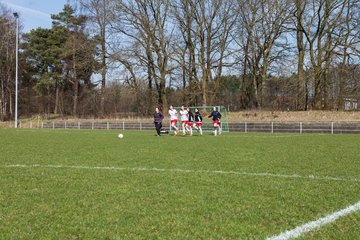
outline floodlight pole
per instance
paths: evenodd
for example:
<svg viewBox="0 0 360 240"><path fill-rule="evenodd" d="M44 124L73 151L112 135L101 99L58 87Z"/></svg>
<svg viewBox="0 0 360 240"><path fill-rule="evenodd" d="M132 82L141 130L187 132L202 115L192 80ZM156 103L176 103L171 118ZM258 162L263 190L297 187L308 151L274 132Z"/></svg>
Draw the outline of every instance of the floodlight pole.
<svg viewBox="0 0 360 240"><path fill-rule="evenodd" d="M15 128L19 127L18 126L18 52L19 34L19 16L17 12L14 12L13 14L16 19L16 68L15 85Z"/></svg>

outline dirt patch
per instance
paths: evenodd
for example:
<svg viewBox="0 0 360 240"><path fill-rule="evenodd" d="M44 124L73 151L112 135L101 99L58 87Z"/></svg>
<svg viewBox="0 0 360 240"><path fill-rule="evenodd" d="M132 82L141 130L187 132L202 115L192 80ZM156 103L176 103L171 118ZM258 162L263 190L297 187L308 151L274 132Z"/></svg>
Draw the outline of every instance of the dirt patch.
<svg viewBox="0 0 360 240"><path fill-rule="evenodd" d="M243 111L241 112L228 112L228 118L229 122L239 122L250 121L254 122L259 121L280 121L278 122L295 121L297 122L302 121L328 121L326 122L333 121L335 122L340 121L360 121L360 112L340 112L318 111L306 111L292 112L270 111Z"/></svg>

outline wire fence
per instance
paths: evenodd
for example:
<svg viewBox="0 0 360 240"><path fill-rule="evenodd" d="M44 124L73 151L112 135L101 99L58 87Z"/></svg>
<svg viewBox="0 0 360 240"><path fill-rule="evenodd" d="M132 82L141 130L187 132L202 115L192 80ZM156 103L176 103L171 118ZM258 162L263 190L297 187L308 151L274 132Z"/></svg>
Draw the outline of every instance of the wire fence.
<svg viewBox="0 0 360 240"><path fill-rule="evenodd" d="M252 132L273 133L293 133L304 134L309 133L332 134L360 134L360 122L230 122L227 129L231 132L239 132L248 133ZM67 129L114 130L154 130L154 125L151 120L127 121L69 121L42 121L37 120L33 121L19 121L19 128L32 128L55 129ZM212 129L211 124L204 124L204 131L211 131ZM169 125L165 123L163 129L166 130L170 130ZM14 127L14 122L10 122L8 127Z"/></svg>

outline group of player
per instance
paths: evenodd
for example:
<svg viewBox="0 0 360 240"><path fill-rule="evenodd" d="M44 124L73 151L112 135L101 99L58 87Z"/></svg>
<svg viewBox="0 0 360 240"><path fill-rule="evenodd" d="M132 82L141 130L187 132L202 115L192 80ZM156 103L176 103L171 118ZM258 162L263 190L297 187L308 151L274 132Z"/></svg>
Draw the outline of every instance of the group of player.
<svg viewBox="0 0 360 240"><path fill-rule="evenodd" d="M177 125L179 114L180 113L181 126L182 131L182 135L185 136L187 131L191 137L193 134L193 127L203 136L203 132L202 125L203 119L200 112L198 108L195 108L195 114L192 113L189 107L186 108L182 105L179 112L170 105L169 112L171 130L172 129L175 136L179 134L180 130ZM221 115L217 108L214 106L212 113L207 117L212 118L213 122L214 134L216 136L221 134L221 125L220 118L221 120ZM157 133L156 137L157 136L161 136L162 120L165 119L163 115L157 107L154 114L154 122Z"/></svg>

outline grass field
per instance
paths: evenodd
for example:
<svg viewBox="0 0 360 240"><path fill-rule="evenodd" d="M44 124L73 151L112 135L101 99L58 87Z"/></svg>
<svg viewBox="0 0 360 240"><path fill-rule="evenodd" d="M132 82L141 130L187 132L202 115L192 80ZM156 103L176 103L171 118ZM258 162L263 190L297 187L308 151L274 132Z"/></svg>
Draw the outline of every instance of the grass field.
<svg viewBox="0 0 360 240"><path fill-rule="evenodd" d="M125 138L117 139L117 131L103 131L0 129L0 239L266 239L352 205L360 201L360 136L344 135L227 134L215 137L210 135L187 137L175 137L171 136L155 137L153 132L124 132ZM360 239L360 211L355 211L333 222L301 235L298 239Z"/></svg>

